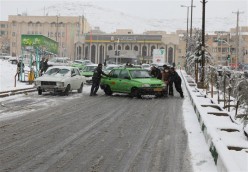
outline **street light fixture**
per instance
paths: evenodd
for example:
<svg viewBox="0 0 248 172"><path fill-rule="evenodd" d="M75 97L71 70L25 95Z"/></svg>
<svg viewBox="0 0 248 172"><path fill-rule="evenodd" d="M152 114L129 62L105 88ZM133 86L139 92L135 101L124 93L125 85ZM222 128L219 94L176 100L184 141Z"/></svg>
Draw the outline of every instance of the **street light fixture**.
<svg viewBox="0 0 248 172"><path fill-rule="evenodd" d="M188 21L189 21L189 9L190 7L196 7L196 6L192 6L191 4L190 6L186 6L186 5L181 5L181 7L186 7L187 8L187 37L186 37L186 54L188 49ZM191 19L191 31L192 31L192 19ZM190 34L191 37L191 34ZM192 17L191 17L192 18Z"/></svg>
<svg viewBox="0 0 248 172"><path fill-rule="evenodd" d="M219 39L217 41L221 43L221 49L222 49L222 42L226 43L228 45L228 57L230 57L230 62L232 63L232 58L230 56L231 56L230 47L232 46L226 41L225 40ZM221 57L222 57L222 50L221 50ZM221 58L222 59L222 58ZM229 60L229 59L228 60ZM229 62L229 61L228 61ZM236 65L237 65L237 64ZM229 66L229 65L228 65Z"/></svg>

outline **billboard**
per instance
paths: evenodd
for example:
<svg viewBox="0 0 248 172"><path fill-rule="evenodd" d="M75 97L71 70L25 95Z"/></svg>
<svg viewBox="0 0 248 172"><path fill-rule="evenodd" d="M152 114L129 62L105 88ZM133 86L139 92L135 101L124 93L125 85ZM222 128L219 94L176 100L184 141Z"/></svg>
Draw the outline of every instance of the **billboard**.
<svg viewBox="0 0 248 172"><path fill-rule="evenodd" d="M166 56L165 51L166 53L165 49L153 49L153 63L156 64L164 64L165 62L165 54Z"/></svg>
<svg viewBox="0 0 248 172"><path fill-rule="evenodd" d="M21 46L24 47L32 47L32 48L36 47L38 48L54 54L57 54L58 52L58 42L55 41L45 36L41 35L21 35Z"/></svg>

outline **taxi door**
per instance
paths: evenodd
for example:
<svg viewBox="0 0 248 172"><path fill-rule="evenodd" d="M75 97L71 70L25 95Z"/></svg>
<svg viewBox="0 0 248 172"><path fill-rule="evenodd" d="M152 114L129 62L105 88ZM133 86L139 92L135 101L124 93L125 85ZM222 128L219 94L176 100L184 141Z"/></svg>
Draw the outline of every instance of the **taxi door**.
<svg viewBox="0 0 248 172"><path fill-rule="evenodd" d="M109 85L112 91L118 91L119 79L119 75L121 70L119 69L116 69L112 70L109 74L108 80L107 78L106 80L106 84Z"/></svg>
<svg viewBox="0 0 248 172"><path fill-rule="evenodd" d="M122 69L119 75L118 87L120 92L125 92L123 93L129 92L131 86L131 82L128 70L126 69Z"/></svg>

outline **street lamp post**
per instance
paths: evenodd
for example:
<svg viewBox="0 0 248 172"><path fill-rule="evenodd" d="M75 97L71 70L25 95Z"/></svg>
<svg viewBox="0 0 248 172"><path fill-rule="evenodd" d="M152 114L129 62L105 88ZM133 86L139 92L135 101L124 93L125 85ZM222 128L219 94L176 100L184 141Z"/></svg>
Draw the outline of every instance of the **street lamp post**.
<svg viewBox="0 0 248 172"><path fill-rule="evenodd" d="M180 6L182 7L186 7L187 9L187 30L186 45L186 52L187 54L188 46L188 35L189 37L188 32L189 32L188 29L189 15L189 9L191 6L191 23L190 34L190 38L192 34L192 8L196 6L193 6L193 2L190 6L182 5Z"/></svg>
<svg viewBox="0 0 248 172"><path fill-rule="evenodd" d="M192 7L190 6L181 5L181 7L187 7L187 30L186 43L186 52L187 54L188 46L188 27L189 13L189 7Z"/></svg>

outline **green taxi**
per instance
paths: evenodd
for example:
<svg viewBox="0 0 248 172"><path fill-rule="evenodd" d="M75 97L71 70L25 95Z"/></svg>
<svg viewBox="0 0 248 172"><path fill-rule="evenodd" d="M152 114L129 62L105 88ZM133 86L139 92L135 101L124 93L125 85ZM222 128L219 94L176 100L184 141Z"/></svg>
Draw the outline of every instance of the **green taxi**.
<svg viewBox="0 0 248 172"><path fill-rule="evenodd" d="M166 93L165 89L165 85L164 82L158 79L154 78L151 77L148 70L137 68L115 68L113 69L112 69L108 76L109 77L102 77L100 85L101 89L105 92L106 95L113 95L111 94L115 92L118 93L126 93L130 95L132 97L136 97L141 98L142 95L154 95L157 97L162 97Z"/></svg>
<svg viewBox="0 0 248 172"><path fill-rule="evenodd" d="M80 73L81 75L86 77L86 82L87 84L91 84L92 82L92 78L94 70L96 69L98 65L96 64L90 64L85 66L84 66L81 71Z"/></svg>
<svg viewBox="0 0 248 172"><path fill-rule="evenodd" d="M84 66L91 64L93 63L89 60L76 60L72 63L72 67L78 67L80 71L81 70L85 67Z"/></svg>

